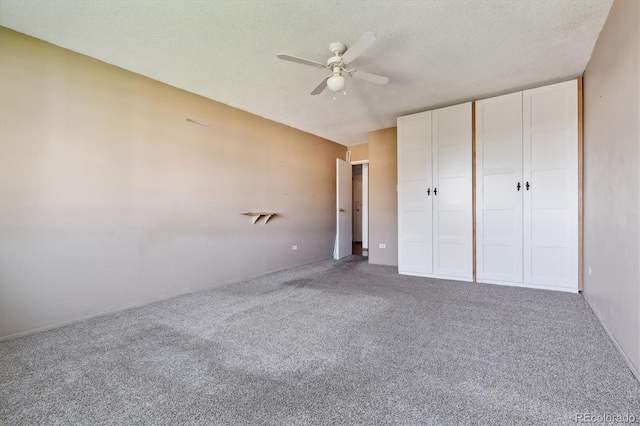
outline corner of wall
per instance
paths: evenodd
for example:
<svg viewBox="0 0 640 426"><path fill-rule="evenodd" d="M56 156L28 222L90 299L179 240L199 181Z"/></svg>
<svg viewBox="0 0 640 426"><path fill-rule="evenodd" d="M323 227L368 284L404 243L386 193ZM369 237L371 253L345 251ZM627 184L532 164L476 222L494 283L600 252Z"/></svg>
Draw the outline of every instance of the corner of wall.
<svg viewBox="0 0 640 426"><path fill-rule="evenodd" d="M370 231L369 242L369 263L385 265L397 266L398 262L397 197L397 127L384 129L370 132L368 145L369 151L369 196L370 200L369 227ZM386 248L381 248L379 244L384 244Z"/></svg>
<svg viewBox="0 0 640 426"><path fill-rule="evenodd" d="M583 88L584 118L584 271L584 297L637 378L640 370L640 216L640 78L640 38L638 26L640 15L640 2L615 0L595 46L584 74Z"/></svg>

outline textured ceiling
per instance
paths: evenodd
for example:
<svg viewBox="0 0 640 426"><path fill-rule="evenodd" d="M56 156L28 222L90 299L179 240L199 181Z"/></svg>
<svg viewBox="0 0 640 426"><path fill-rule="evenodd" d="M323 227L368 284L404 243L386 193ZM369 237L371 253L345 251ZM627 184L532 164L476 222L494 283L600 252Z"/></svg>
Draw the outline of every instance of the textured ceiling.
<svg viewBox="0 0 640 426"><path fill-rule="evenodd" d="M108 0L102 1L0 0L0 25L10 28L206 97L346 145L366 143L368 131L394 126L399 115L576 77L583 73L611 5L612 0L490 0L480 1L330 0L318 1L272 0L164 1ZM340 94L333 101L333 93L327 90L317 97L308 94L329 72L279 60L276 54L286 53L324 63L331 55L327 46L338 40L349 46L365 31L374 32L377 42L351 64L353 68L389 76L390 84L378 86L359 80L347 79L347 96Z"/></svg>

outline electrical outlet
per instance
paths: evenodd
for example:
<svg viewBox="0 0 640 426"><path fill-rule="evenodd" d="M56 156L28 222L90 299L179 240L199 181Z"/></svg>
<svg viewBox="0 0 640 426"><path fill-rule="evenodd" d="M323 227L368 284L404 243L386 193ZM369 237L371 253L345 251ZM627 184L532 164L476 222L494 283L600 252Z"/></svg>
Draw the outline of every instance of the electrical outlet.
<svg viewBox="0 0 640 426"><path fill-rule="evenodd" d="M592 270L590 266L588 268L588 273L590 277L592 274Z"/></svg>
<svg viewBox="0 0 640 426"><path fill-rule="evenodd" d="M292 248L292 250L297 250L298 248L298 246L297 245L293 245Z"/></svg>
<svg viewBox="0 0 640 426"><path fill-rule="evenodd" d="M382 249L386 248L386 244L382 243L380 245L379 243L379 248L384 248Z"/></svg>

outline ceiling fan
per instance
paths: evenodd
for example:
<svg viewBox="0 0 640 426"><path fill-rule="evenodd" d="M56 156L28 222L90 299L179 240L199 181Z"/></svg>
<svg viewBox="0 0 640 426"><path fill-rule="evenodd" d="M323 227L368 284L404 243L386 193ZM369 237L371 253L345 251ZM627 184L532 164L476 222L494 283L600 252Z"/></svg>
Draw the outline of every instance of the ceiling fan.
<svg viewBox="0 0 640 426"><path fill-rule="evenodd" d="M329 47L334 56L329 58L326 65L321 63L285 54L279 54L276 56L280 59L298 63L312 67L331 70L332 74L321 81L315 89L311 91L311 95L318 95L327 87L334 92L334 100L335 98L335 92L344 91L346 86L345 75L380 85L387 84L390 78L354 69L349 69L346 67L376 41L376 36L371 32L366 32L360 36L352 46L348 48L341 42L332 43Z"/></svg>

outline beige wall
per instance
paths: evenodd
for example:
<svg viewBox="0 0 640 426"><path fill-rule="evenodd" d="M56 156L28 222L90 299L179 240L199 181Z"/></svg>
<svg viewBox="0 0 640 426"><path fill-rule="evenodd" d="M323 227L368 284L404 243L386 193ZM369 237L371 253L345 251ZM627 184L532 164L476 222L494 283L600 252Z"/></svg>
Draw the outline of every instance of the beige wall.
<svg viewBox="0 0 640 426"><path fill-rule="evenodd" d="M345 147L5 29L0 29L0 280L0 337L6 336L225 283L331 257L335 233L335 157L345 158ZM268 224L252 224L251 218L238 214L245 210L278 212ZM186 116L210 123L208 128L185 122Z"/></svg>
<svg viewBox="0 0 640 426"><path fill-rule="evenodd" d="M366 160L370 159L369 158L369 146L368 142L363 144L347 147L351 152L351 162Z"/></svg>
<svg viewBox="0 0 640 426"><path fill-rule="evenodd" d="M640 2L633 0L616 0L598 40L584 76L584 260L585 272L584 293L596 313L634 368L637 376L640 369L640 192L640 85L640 69L639 62L640 42L638 28L640 20ZM588 267L593 271L589 276Z"/></svg>
<svg viewBox="0 0 640 426"><path fill-rule="evenodd" d="M394 127L386 129L375 131L369 133L369 201L370 205L369 216L369 262L373 264L380 264L397 266L398 262L397 199L397 129ZM381 243L386 244L386 249L378 248Z"/></svg>

